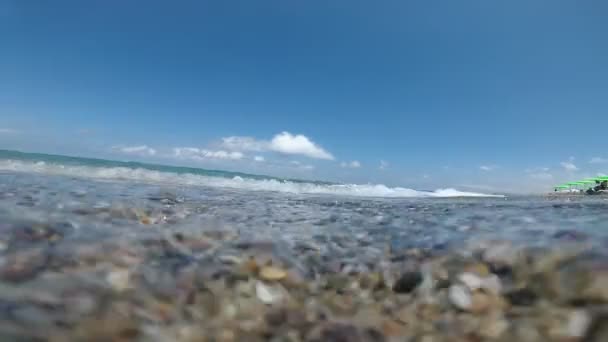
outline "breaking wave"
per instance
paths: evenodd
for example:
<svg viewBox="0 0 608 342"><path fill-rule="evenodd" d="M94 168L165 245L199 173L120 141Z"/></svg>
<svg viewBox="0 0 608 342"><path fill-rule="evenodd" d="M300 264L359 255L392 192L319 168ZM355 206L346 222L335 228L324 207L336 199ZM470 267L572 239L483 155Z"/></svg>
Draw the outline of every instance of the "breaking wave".
<svg viewBox="0 0 608 342"><path fill-rule="evenodd" d="M162 171L148 169L141 167L134 168L130 167L116 166L107 167L101 166L75 165L69 165L58 163L49 163L42 161L0 160L0 171L28 172L105 180L121 180L187 186L200 186L219 187L259 191L270 191L303 194L322 194L365 197L387 197L400 198L423 197L501 197L504 196L469 192L464 192L453 189L441 189L434 191L421 191L399 187L390 187L380 184L320 184L309 182L298 182L268 178L264 179L257 179L238 176L212 176L200 174Z"/></svg>

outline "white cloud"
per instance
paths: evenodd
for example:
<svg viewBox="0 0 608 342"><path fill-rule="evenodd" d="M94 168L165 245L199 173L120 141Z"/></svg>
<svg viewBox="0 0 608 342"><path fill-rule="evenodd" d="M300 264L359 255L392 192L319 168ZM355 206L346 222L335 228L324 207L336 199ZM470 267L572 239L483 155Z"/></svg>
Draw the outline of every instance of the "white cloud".
<svg viewBox="0 0 608 342"><path fill-rule="evenodd" d="M19 131L14 129L8 128L0 128L0 134L17 134L21 132Z"/></svg>
<svg viewBox="0 0 608 342"><path fill-rule="evenodd" d="M315 167L312 165L306 164L308 165L303 165L301 168L305 170L313 170Z"/></svg>
<svg viewBox="0 0 608 342"><path fill-rule="evenodd" d="M389 167L389 163L387 161L381 160L380 161L379 169L382 170L384 170L388 168Z"/></svg>
<svg viewBox="0 0 608 342"><path fill-rule="evenodd" d="M177 158L183 159L202 160L212 159L233 160L239 160L243 158L244 154L240 152L236 151L213 150L201 149L193 147L178 147L173 149L173 156Z"/></svg>
<svg viewBox="0 0 608 342"><path fill-rule="evenodd" d="M571 172L579 170L578 168L572 161L573 158L570 159L572 160L565 162L561 162L560 164L566 171Z"/></svg>
<svg viewBox="0 0 608 342"><path fill-rule="evenodd" d="M148 156L152 156L156 155L156 150L146 145L141 145L137 146L117 147L113 148L125 154L139 155Z"/></svg>
<svg viewBox="0 0 608 342"><path fill-rule="evenodd" d="M494 167L492 166L483 165L479 167L481 169L479 170L486 171L490 171L494 170Z"/></svg>
<svg viewBox="0 0 608 342"><path fill-rule="evenodd" d="M290 154L303 155L311 158L333 160L335 157L313 142L303 135L293 135L288 132L283 132L277 135L270 141L270 149L274 151L286 154Z"/></svg>
<svg viewBox="0 0 608 342"><path fill-rule="evenodd" d="M594 164L599 164L608 163L608 158L596 157L594 157L588 162Z"/></svg>
<svg viewBox="0 0 608 342"><path fill-rule="evenodd" d="M259 162L264 162L265 160L266 159L262 156L254 156L254 161Z"/></svg>
<svg viewBox="0 0 608 342"><path fill-rule="evenodd" d="M359 168L361 167L361 163L359 161L355 160L354 161L348 162L341 162L340 165L341 167L346 168Z"/></svg>
<svg viewBox="0 0 608 342"><path fill-rule="evenodd" d="M221 147L235 151L254 151L258 152L267 151L272 151L284 154L305 156L311 158L318 159L333 160L334 156L330 153L304 135L298 134L294 135L285 131L274 136L270 141L258 140L252 137L234 136L222 138Z"/></svg>

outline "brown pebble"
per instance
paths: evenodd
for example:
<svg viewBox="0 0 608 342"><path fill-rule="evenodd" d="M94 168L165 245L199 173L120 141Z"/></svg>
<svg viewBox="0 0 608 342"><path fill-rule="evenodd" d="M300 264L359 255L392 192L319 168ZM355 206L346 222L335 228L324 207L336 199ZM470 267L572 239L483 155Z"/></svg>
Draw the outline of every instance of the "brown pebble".
<svg viewBox="0 0 608 342"><path fill-rule="evenodd" d="M468 265L464 268L464 272L469 272L477 275L481 277L486 277L491 274L490 273L488 266L483 263L476 263Z"/></svg>
<svg viewBox="0 0 608 342"><path fill-rule="evenodd" d="M278 281L283 279L287 276L287 272L284 270L280 268L271 266L264 266L260 271L260 277L265 280L270 281Z"/></svg>
<svg viewBox="0 0 608 342"><path fill-rule="evenodd" d="M472 296L472 304L469 311L472 313L478 314L483 313L488 311L492 304L493 300L489 295L482 292L475 292Z"/></svg>
<svg viewBox="0 0 608 342"><path fill-rule="evenodd" d="M404 333L404 325L393 320L386 320L382 322L382 329L383 333L387 336L402 336Z"/></svg>

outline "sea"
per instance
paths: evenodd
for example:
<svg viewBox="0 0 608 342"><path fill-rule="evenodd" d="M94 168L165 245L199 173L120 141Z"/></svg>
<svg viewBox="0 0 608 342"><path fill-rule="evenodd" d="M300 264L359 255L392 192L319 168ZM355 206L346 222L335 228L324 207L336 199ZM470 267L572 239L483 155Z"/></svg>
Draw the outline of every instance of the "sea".
<svg viewBox="0 0 608 342"><path fill-rule="evenodd" d="M0 150L0 228L24 224L42 223L55 225L69 241L102 239L136 241L150 234L161 234L166 231L194 232L201 229L232 229L251 239L283 240L289 245L302 241L313 242L322 236L343 235L365 240L374 246L389 245L393 248L412 247L442 249L469 243L473 240L507 240L522 244L549 245L566 240L581 240L600 246L608 245L608 201L603 197L564 196L551 198L544 196L511 196L466 192L450 189L427 191L368 184L343 184L287 179L223 171L20 152ZM159 230L141 230L142 224L163 228Z"/></svg>

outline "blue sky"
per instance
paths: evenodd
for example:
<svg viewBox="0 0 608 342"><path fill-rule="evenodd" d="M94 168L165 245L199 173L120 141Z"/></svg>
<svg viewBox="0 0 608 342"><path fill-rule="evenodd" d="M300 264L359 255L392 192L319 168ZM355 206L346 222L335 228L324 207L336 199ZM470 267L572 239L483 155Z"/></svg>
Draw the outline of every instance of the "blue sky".
<svg viewBox="0 0 608 342"><path fill-rule="evenodd" d="M561 181L608 172L607 134L608 80L608 1L315 1L268 0L200 1L88 1L0 1L0 147L118 159L130 159L329 180L381 183L419 188L456 187L521 190L540 189Z"/></svg>

